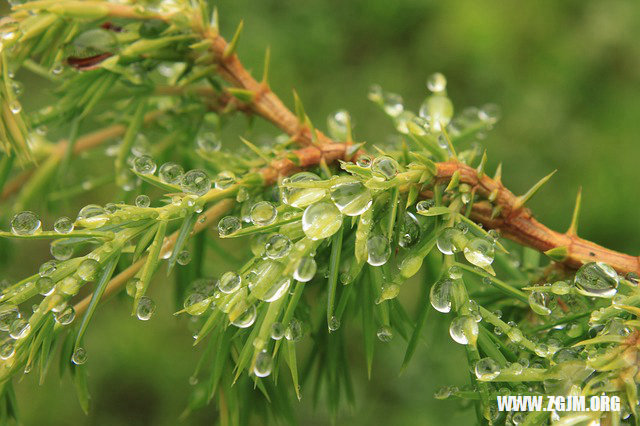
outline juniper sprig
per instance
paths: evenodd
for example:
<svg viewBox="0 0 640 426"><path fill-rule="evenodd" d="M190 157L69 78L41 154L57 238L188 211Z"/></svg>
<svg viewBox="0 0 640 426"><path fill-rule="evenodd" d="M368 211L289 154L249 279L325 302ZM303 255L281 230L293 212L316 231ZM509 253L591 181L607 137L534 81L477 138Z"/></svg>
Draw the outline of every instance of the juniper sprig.
<svg viewBox="0 0 640 426"><path fill-rule="evenodd" d="M374 85L368 95L390 119L398 135L397 143L381 146L356 141L348 111L340 110L327 119L328 136L311 122L297 94L294 113L270 90L268 50L261 81L254 79L235 54L243 29L241 23L228 43L220 34L216 11L206 1L132 2L44 0L13 3L12 13L0 21L0 148L0 186L4 213L12 212L2 238L18 240L50 239L52 260L45 261L37 273L3 287L0 299L0 380L3 423L16 414L12 384L19 376L36 370L44 381L59 341L60 369L72 374L83 410L89 410L86 371L91 350L82 342L98 306L111 295L125 290L130 297L132 314L145 321L153 317L156 303L147 294L161 265L180 276L183 308L175 313L195 317L194 345L204 347L193 376L199 383L184 415L215 400L224 423L243 424L254 414L295 423L291 401L323 391L334 416L343 402L355 399L346 352L351 343L344 324L361 327L367 368L371 375L375 340L407 345L403 368L412 360L431 309L450 316L450 338L465 347L470 373L470 384L443 388L435 397L473 400L479 424L536 424L547 421L599 420L615 423L637 419L637 371L640 259L610 250L576 236L580 196L568 232L559 234L535 220L525 204L553 175L548 175L519 197L503 186L500 168L489 178L486 154L477 143L464 150L461 143L491 129L499 119L499 109L491 104L454 114L444 75L436 73L427 80L428 95L416 113L406 108L400 96ZM579 413L503 413L496 410L496 396L508 394L597 395L620 395L624 411ZM235 115L264 118L282 131L266 144L252 143L250 133L238 137L234 151L222 150L221 132ZM28 209L38 201L48 208L94 194L97 187L118 187L112 203L84 205L75 218L61 217L46 231L39 215ZM228 238L242 238L250 244L238 267L215 278L208 277L205 245L219 250ZM20 105L23 72L46 78L57 99L28 112ZM420 279L429 299L420 300L416 312L409 312L396 296L426 274L437 279ZM295 346L305 339L313 349L301 360ZM90 176L79 185L72 179L81 169ZM205 232L214 228L220 240ZM95 159L104 165L93 170Z"/></svg>

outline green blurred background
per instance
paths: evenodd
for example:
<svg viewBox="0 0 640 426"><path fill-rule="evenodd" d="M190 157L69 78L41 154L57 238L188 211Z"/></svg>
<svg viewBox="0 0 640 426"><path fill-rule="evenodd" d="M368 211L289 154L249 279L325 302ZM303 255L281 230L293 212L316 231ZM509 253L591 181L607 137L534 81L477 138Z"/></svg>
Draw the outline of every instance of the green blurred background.
<svg viewBox="0 0 640 426"><path fill-rule="evenodd" d="M449 94L458 109L492 102L502 106L502 120L482 143L488 148L490 171L502 160L504 183L515 192L522 192L553 169L560 170L530 204L538 218L556 230L567 228L578 186L584 187L580 235L612 248L639 255L640 225L637 219L640 145L640 4L635 0L585 1L542 0L534 2L463 0L434 2L417 0L305 0L223 0L218 3L223 33L230 37L240 19L246 21L239 52L243 61L259 75L266 46L272 46L272 87L291 105L291 88L297 89L313 122L323 127L327 114L345 107L354 117L356 138L373 143L384 142L393 129L381 112L366 99L367 88L374 82L403 95L408 108L416 110L426 93L426 76L438 70L447 76ZM111 302L101 309L93 323L87 341L93 412L87 417L82 414L67 378L60 385L53 375L42 388L30 376L18 384L18 399L26 425L174 425L186 403L190 389L188 380L199 353L193 349L186 321L173 319L169 286L156 285L152 292L160 307L153 320L147 323L131 320L126 303ZM340 413L337 424L454 425L473 423L473 413L451 402L434 400L432 393L444 384L466 384L464 349L451 342L442 320L435 319L428 324L430 345L422 345L410 368L398 377L404 343L377 344L373 378L367 381L361 352L350 353L357 390L357 405ZM301 424L325 424L331 422L323 409L314 410L303 388L303 400L297 411ZM216 416L210 406L187 419L183 424L212 424ZM7 272L14 278L36 268L43 255ZM211 258L224 271L224 258Z"/></svg>

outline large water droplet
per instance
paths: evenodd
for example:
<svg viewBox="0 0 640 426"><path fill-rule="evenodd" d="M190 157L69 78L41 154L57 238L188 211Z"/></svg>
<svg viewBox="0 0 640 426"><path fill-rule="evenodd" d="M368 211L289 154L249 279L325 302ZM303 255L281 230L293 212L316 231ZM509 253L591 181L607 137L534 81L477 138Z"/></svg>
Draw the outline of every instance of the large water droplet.
<svg viewBox="0 0 640 426"><path fill-rule="evenodd" d="M478 360L475 365L475 373L477 378L482 381L489 381L496 378L500 375L500 366L496 361L489 357Z"/></svg>
<svg viewBox="0 0 640 426"><path fill-rule="evenodd" d="M340 327L341 323L339 318L337 316L333 315L328 319L328 330L331 332L337 331Z"/></svg>
<svg viewBox="0 0 640 426"><path fill-rule="evenodd" d="M451 322L449 330L451 336L454 341L460 344L464 344L475 343L478 333L478 326L473 316L467 315L463 315L458 317L457 317Z"/></svg>
<svg viewBox="0 0 640 426"><path fill-rule="evenodd" d="M296 342L301 340L304 335L304 331L303 324L299 319L293 318L290 322L285 332L285 339Z"/></svg>
<svg viewBox="0 0 640 426"><path fill-rule="evenodd" d="M265 351L261 351L256 357L254 365L254 374L258 377L266 377L270 375L272 370L273 364L272 356Z"/></svg>
<svg viewBox="0 0 640 426"><path fill-rule="evenodd" d="M10 111L14 114L18 114L22 111L22 107L21 103L17 100L14 100L9 103L9 107Z"/></svg>
<svg viewBox="0 0 640 426"><path fill-rule="evenodd" d="M188 314L195 316L202 315L206 311L212 301L200 293L191 293L187 298L184 303L184 308Z"/></svg>
<svg viewBox="0 0 640 426"><path fill-rule="evenodd" d="M162 165L159 170L159 176L162 181L169 184L179 184L184 174L184 169L178 164L171 162L167 162Z"/></svg>
<svg viewBox="0 0 640 426"><path fill-rule="evenodd" d="M292 245L290 239L286 236L282 234L275 234L269 237L265 245L265 252L266 256L272 259L279 259L284 257L288 255L291 249Z"/></svg>
<svg viewBox="0 0 640 426"><path fill-rule="evenodd" d="M20 313L16 305L3 305L0 309L0 331L9 331L12 325L15 321L19 319Z"/></svg>
<svg viewBox="0 0 640 426"><path fill-rule="evenodd" d="M548 293L544 292L532 291L528 297L528 301L531 308L534 312L540 315L551 315L551 310L549 306L550 302L550 297Z"/></svg>
<svg viewBox="0 0 640 426"><path fill-rule="evenodd" d="M404 248L408 248L414 245L418 240L420 236L421 231L419 223L417 219L414 214L409 212L405 212L404 220L400 229L400 233L398 241L399 245Z"/></svg>
<svg viewBox="0 0 640 426"><path fill-rule="evenodd" d="M289 288L291 283L291 279L287 277L282 277L284 278L277 279L273 285L259 298L266 302L273 302L280 299L287 292Z"/></svg>
<svg viewBox="0 0 640 426"><path fill-rule="evenodd" d="M221 140L215 132L207 130L204 130L199 132L196 138L196 142L198 147L207 153L211 153L216 152L220 150L222 145Z"/></svg>
<svg viewBox="0 0 640 426"><path fill-rule="evenodd" d="M381 235L372 235L367 241L366 248L367 246L367 254L368 256L367 261L370 265L375 266L380 266L385 264L388 260L391 254L391 248L387 238Z"/></svg>
<svg viewBox="0 0 640 426"><path fill-rule="evenodd" d="M144 296L140 298L136 311L136 315L139 320L146 321L150 319L154 314L156 309L156 305L154 301L148 297Z"/></svg>
<svg viewBox="0 0 640 426"><path fill-rule="evenodd" d="M271 329L271 338L274 340L280 340L284 337L286 330L286 329L283 324L279 322L276 322L272 324Z"/></svg>
<svg viewBox="0 0 640 426"><path fill-rule="evenodd" d="M343 182L332 186L330 194L331 198L342 214L349 216L359 216L370 208L372 204L372 199L371 192L359 181L353 181L351 182Z"/></svg>
<svg viewBox="0 0 640 426"><path fill-rule="evenodd" d="M282 189L282 198L284 203L297 208L302 208L310 205L324 198L326 194L326 190L322 188L295 188L283 186ZM295 174L282 183L289 182L293 183L302 182L308 182L321 181L321 177L309 172L302 172Z"/></svg>
<svg viewBox="0 0 640 426"><path fill-rule="evenodd" d="M305 257L301 258L294 273L294 277L297 281L302 282L308 282L314 277L317 270L317 265L313 257L307 256Z"/></svg>
<svg viewBox="0 0 640 426"><path fill-rule="evenodd" d="M36 281L36 286L39 294L46 296L52 293L55 287L55 283L48 275L43 277L39 277Z"/></svg>
<svg viewBox="0 0 640 426"><path fill-rule="evenodd" d="M137 196L135 200L135 204L136 206L141 208L145 208L149 207L150 203L150 198L146 195L142 194Z"/></svg>
<svg viewBox="0 0 640 426"><path fill-rule="evenodd" d="M386 343L391 341L393 338L393 333L390 327L386 326L383 326L378 329L376 334L378 339L382 342Z"/></svg>
<svg viewBox="0 0 640 426"><path fill-rule="evenodd" d="M345 110L339 110L333 114L328 117L327 122L329 135L335 140L342 141L346 141L348 137L349 127L350 127L351 119L350 114Z"/></svg>
<svg viewBox="0 0 640 426"><path fill-rule="evenodd" d="M241 277L235 272L230 271L223 274L220 279L218 285L220 291L226 294L230 294L233 293L239 289L241 285Z"/></svg>
<svg viewBox="0 0 640 426"><path fill-rule="evenodd" d="M76 273L82 280L87 281L91 281L95 279L96 275L100 268L100 263L93 259L88 258L83 260L79 266Z"/></svg>
<svg viewBox="0 0 640 426"><path fill-rule="evenodd" d="M57 269L57 261L53 260L51 260L42 264L39 269L39 275L42 277L48 277L52 275Z"/></svg>
<svg viewBox="0 0 640 426"><path fill-rule="evenodd" d="M494 259L494 247L492 243L483 238L475 238L470 240L464 248L464 256L470 263L481 268L486 268L490 266Z"/></svg>
<svg viewBox="0 0 640 426"><path fill-rule="evenodd" d="M78 279L73 276L67 276L59 282L58 287L61 292L68 295L73 295L77 294L80 288L82 283Z"/></svg>
<svg viewBox="0 0 640 426"><path fill-rule="evenodd" d="M342 215L335 205L329 202L324 201L308 206L304 211L302 219L302 225L304 233L312 240L324 239L329 237L339 230L342 225Z"/></svg>
<svg viewBox="0 0 640 426"><path fill-rule="evenodd" d="M85 349L81 347L77 347L73 353L71 361L75 364L77 365L81 365L87 362L87 353Z"/></svg>
<svg viewBox="0 0 640 426"><path fill-rule="evenodd" d="M108 217L106 212L103 207L93 204L89 204L80 210L77 217L76 222L87 228L97 228L104 225L108 221Z"/></svg>
<svg viewBox="0 0 640 426"><path fill-rule="evenodd" d="M218 226L218 231L220 236L223 237L231 235L236 232L240 230L242 226L240 219L234 216L226 216L219 221Z"/></svg>
<svg viewBox="0 0 640 426"><path fill-rule="evenodd" d="M247 328L251 326L256 321L257 313L255 305L252 305L246 309L245 312L240 315L231 322L235 326L239 328Z"/></svg>
<svg viewBox="0 0 640 426"><path fill-rule="evenodd" d="M610 266L602 262L590 262L579 268L574 277L574 281L577 291L586 296L597 297L610 298L616 295L619 278L615 270Z"/></svg>
<svg viewBox="0 0 640 426"><path fill-rule="evenodd" d="M452 305L452 296L451 298L453 283L451 280L445 279L441 279L432 286L430 290L430 301L433 308L440 312L445 313L450 312Z"/></svg>
<svg viewBox="0 0 640 426"><path fill-rule="evenodd" d="M32 235L39 231L41 226L41 222L38 216L34 213L30 211L24 211L19 213L14 216L11 222L11 230L13 234L18 235Z"/></svg>
<svg viewBox="0 0 640 426"><path fill-rule="evenodd" d="M401 96L397 94L388 92L383 94L382 95L383 108L385 113L392 117L397 117L404 109L403 100Z"/></svg>
<svg viewBox="0 0 640 426"><path fill-rule="evenodd" d="M8 338L3 341L0 345L0 359L5 360L6 360L12 357L15 353L15 341L12 339Z"/></svg>
<svg viewBox="0 0 640 426"><path fill-rule="evenodd" d="M439 94L446 90L447 81L445 76L438 72L433 74L428 78L427 83L427 87L431 92Z"/></svg>
<svg viewBox="0 0 640 426"><path fill-rule="evenodd" d="M157 167L155 162L149 155L143 155L134 159L134 170L138 173L145 175L151 175L155 173Z"/></svg>
<svg viewBox="0 0 640 426"><path fill-rule="evenodd" d="M260 201L252 206L250 213L250 219L253 224L257 226L264 226L268 225L272 223L276 220L277 215L277 211L274 205L267 201Z"/></svg>
<svg viewBox="0 0 640 426"><path fill-rule="evenodd" d="M67 217L60 217L62 218L57 219L54 224L54 231L60 234L68 234L73 231L74 228L74 224L72 220Z"/></svg>
<svg viewBox="0 0 640 426"><path fill-rule="evenodd" d="M68 306L60 312L55 313L54 318L57 323L61 325L67 325L71 323L75 318L76 314L74 309L72 306Z"/></svg>
<svg viewBox="0 0 640 426"><path fill-rule="evenodd" d="M384 178L384 179L389 180L393 178L397 175L399 169L399 165L397 161L391 157L385 156L379 156L374 159L371 165L371 169L373 173Z"/></svg>
<svg viewBox="0 0 640 426"><path fill-rule="evenodd" d="M68 260L73 254L73 249L72 245L55 242L50 244L50 253L56 260L61 261Z"/></svg>
<svg viewBox="0 0 640 426"><path fill-rule="evenodd" d="M11 325L9 329L9 334L11 338L17 340L25 338L29 335L31 330L31 326L27 320L23 319L16 319Z"/></svg>
<svg viewBox="0 0 640 426"><path fill-rule="evenodd" d="M230 187L236 183L236 177L234 173L227 171L222 171L216 176L214 185L216 189L222 190L226 189Z"/></svg>
<svg viewBox="0 0 640 426"><path fill-rule="evenodd" d="M437 246L441 253L446 255L450 255L456 253L460 251L466 246L467 242L466 238L461 230L453 227L449 227L444 229L440 234L437 240Z"/></svg>
<svg viewBox="0 0 640 426"><path fill-rule="evenodd" d="M191 260L191 254L188 250L184 250L180 252L179 252L176 258L176 261L178 264L183 266L189 264Z"/></svg>
<svg viewBox="0 0 640 426"><path fill-rule="evenodd" d="M419 115L426 120L435 131L440 131L449 124L453 115L453 105L451 101L448 97L438 94L434 94L434 95L427 97L421 106L419 111Z"/></svg>
<svg viewBox="0 0 640 426"><path fill-rule="evenodd" d="M183 192L196 195L201 196L205 194L210 190L212 185L210 180L207 174L204 170L196 169L189 171L183 175L180 181L180 186Z"/></svg>

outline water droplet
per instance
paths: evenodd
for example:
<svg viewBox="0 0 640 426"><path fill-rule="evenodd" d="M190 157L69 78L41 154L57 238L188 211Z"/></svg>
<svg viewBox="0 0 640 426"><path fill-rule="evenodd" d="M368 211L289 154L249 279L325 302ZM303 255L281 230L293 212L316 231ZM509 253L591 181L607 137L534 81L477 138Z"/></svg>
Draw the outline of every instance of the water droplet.
<svg viewBox="0 0 640 426"><path fill-rule="evenodd" d="M370 86L367 94L368 99L374 102L382 102L382 98L383 92L381 86L377 84L373 84L375 85Z"/></svg>
<svg viewBox="0 0 640 426"><path fill-rule="evenodd" d="M13 323L20 318L20 313L16 305L3 305L0 309L0 331L9 331Z"/></svg>
<svg viewBox="0 0 640 426"><path fill-rule="evenodd" d="M76 365L80 365L84 364L87 360L87 353L85 349L81 347L77 347L73 353L71 361Z"/></svg>
<svg viewBox="0 0 640 426"><path fill-rule="evenodd" d="M219 221L218 226L218 230L220 237L225 237L233 234L241 229L242 225L240 219L234 216L226 216Z"/></svg>
<svg viewBox="0 0 640 426"><path fill-rule="evenodd" d="M421 231L419 222L413 213L405 212L404 220L400 229L400 234L398 242L400 246L404 248L408 248L414 245L419 239Z"/></svg>
<svg viewBox="0 0 640 426"><path fill-rule="evenodd" d="M81 225L88 228L97 228L103 226L108 220L107 212L101 206L93 204L89 204L80 210L77 217L76 222Z"/></svg>
<svg viewBox="0 0 640 426"><path fill-rule="evenodd" d="M475 318L469 315L463 315L458 317L457 317L451 322L449 330L451 336L454 341L460 344L468 345L471 341L474 345L478 334L478 326L475 320Z"/></svg>
<svg viewBox="0 0 640 426"><path fill-rule="evenodd" d="M242 280L240 276L234 272L230 271L223 274L220 279L218 285L220 291L226 294L230 294L235 292L240 288Z"/></svg>
<svg viewBox="0 0 640 426"><path fill-rule="evenodd" d="M390 342L393 338L393 333L390 327L386 326L381 326L377 331L377 337L380 341L385 343Z"/></svg>
<svg viewBox="0 0 640 426"><path fill-rule="evenodd" d="M482 106L478 113L478 117L484 122L491 125L496 123L500 118L501 113L499 105L493 104L487 104Z"/></svg>
<svg viewBox="0 0 640 426"><path fill-rule="evenodd" d="M13 234L18 235L32 235L39 231L41 226L41 222L38 216L34 213L30 211L24 211L19 213L14 216L11 222L11 230Z"/></svg>
<svg viewBox="0 0 640 426"><path fill-rule="evenodd" d="M514 343L519 343L523 338L524 337L522 331L516 327L515 323L511 322L507 323L509 324L510 328L507 332L507 337Z"/></svg>
<svg viewBox="0 0 640 426"><path fill-rule="evenodd" d="M236 183L236 177L234 173L227 171L222 171L216 176L215 183L215 188L221 190L227 189Z"/></svg>
<svg viewBox="0 0 640 426"><path fill-rule="evenodd" d="M58 287L61 292L68 295L73 295L77 294L81 286L81 282L73 276L67 276L59 282Z"/></svg>
<svg viewBox="0 0 640 426"><path fill-rule="evenodd" d="M463 222L459 222L455 227L460 230L463 234L467 234L469 230L469 226L467 223Z"/></svg>
<svg viewBox="0 0 640 426"><path fill-rule="evenodd" d="M442 400L446 399L450 397L452 393L451 387L449 386L444 386L439 389L433 396L437 399Z"/></svg>
<svg viewBox="0 0 640 426"><path fill-rule="evenodd" d="M159 170L159 176L162 181L169 184L179 184L184 174L184 169L178 164L171 162L167 162L162 165Z"/></svg>
<svg viewBox="0 0 640 426"><path fill-rule="evenodd" d="M36 286L39 294L46 296L52 293L55 287L55 283L48 275L43 277L39 277L36 281Z"/></svg>
<svg viewBox="0 0 640 426"><path fill-rule="evenodd" d="M295 318L293 318L290 322L285 332L285 339L296 342L301 340L304 334L303 325L301 321Z"/></svg>
<svg viewBox="0 0 640 426"><path fill-rule="evenodd" d="M253 224L257 226L265 226L270 224L274 222L277 216L277 211L274 205L267 201L260 201L252 206L250 213L250 219Z"/></svg>
<svg viewBox="0 0 640 426"><path fill-rule="evenodd" d="M315 276L317 269L317 265L314 259L309 256L301 258L294 273L294 279L300 282L307 282L311 280Z"/></svg>
<svg viewBox="0 0 640 426"><path fill-rule="evenodd" d="M266 256L272 259L279 259L284 257L288 255L291 249L292 245L290 239L286 236L282 234L275 234L269 237L265 245L265 252Z"/></svg>
<svg viewBox="0 0 640 426"><path fill-rule="evenodd" d="M67 325L71 323L75 319L76 313L72 306L68 306L60 312L55 313L54 317L55 321L61 325Z"/></svg>
<svg viewBox="0 0 640 426"><path fill-rule="evenodd" d="M379 156L374 159L371 165L371 169L373 173L384 178L385 180L389 180L393 178L397 175L399 169L399 165L397 161L391 157L385 156Z"/></svg>
<svg viewBox="0 0 640 426"><path fill-rule="evenodd" d="M427 83L427 87L431 92L439 94L445 91L447 83L446 77L442 74L438 72L433 74L428 78Z"/></svg>
<svg viewBox="0 0 640 426"><path fill-rule="evenodd" d="M22 110L22 106L19 101L15 100L14 100L9 103L9 107L12 113L15 114L19 114Z"/></svg>
<svg viewBox="0 0 640 426"><path fill-rule="evenodd" d="M61 261L68 260L73 254L73 249L72 245L55 242L50 244L50 253L56 260Z"/></svg>
<svg viewBox="0 0 640 426"><path fill-rule="evenodd" d="M282 192L282 199L285 204L298 208L302 208L310 205L324 198L326 194L326 190L323 188L296 188L283 186L281 190ZM310 182L321 181L321 177L309 172L300 172L283 181L283 183L289 183Z"/></svg>
<svg viewBox="0 0 640 426"><path fill-rule="evenodd" d="M285 328L283 324L279 322L276 322L272 324L271 329L271 338L274 340L280 340L284 337L286 329Z"/></svg>
<svg viewBox="0 0 640 426"><path fill-rule="evenodd" d="M328 330L331 332L337 331L340 327L341 323L339 318L334 315L335 316L331 316L328 320Z"/></svg>
<svg viewBox="0 0 640 426"><path fill-rule="evenodd" d="M146 155L142 155L142 156L135 158L133 165L134 165L134 170L138 173L145 175L151 175L155 173L156 169L156 164L150 156Z"/></svg>
<svg viewBox="0 0 640 426"><path fill-rule="evenodd" d="M256 321L257 313L255 305L251 305L240 315L231 322L235 326L239 328L247 328L251 326Z"/></svg>
<svg viewBox="0 0 640 426"><path fill-rule="evenodd" d="M403 100L401 96L394 93L387 92L382 95L383 108L386 114L392 117L396 117L402 113L404 109Z"/></svg>
<svg viewBox="0 0 640 426"><path fill-rule="evenodd" d="M9 334L11 338L17 340L22 339L28 336L31 330L31 326L27 320L21 318L14 320L9 329Z"/></svg>
<svg viewBox="0 0 640 426"><path fill-rule="evenodd" d="M391 248L387 238L381 235L373 235L368 239L366 244L368 257L367 261L370 265L375 266L380 266L385 264L388 260L391 254Z"/></svg>
<svg viewBox="0 0 640 426"><path fill-rule="evenodd" d="M370 167L372 162L371 158L367 155L361 155L356 159L356 164L360 167L366 168Z"/></svg>
<svg viewBox="0 0 640 426"><path fill-rule="evenodd" d="M42 277L47 277L54 273L56 271L57 267L57 263L55 260L51 260L42 264L39 269L39 275Z"/></svg>
<svg viewBox="0 0 640 426"><path fill-rule="evenodd" d="M188 314L195 316L202 315L206 311L212 301L200 293L191 293L187 298L184 303L184 308Z"/></svg>
<svg viewBox="0 0 640 426"><path fill-rule="evenodd" d="M67 217L60 217L60 218L56 220L54 224L54 231L60 234L68 234L72 232L74 228L74 224L72 220Z"/></svg>
<svg viewBox="0 0 640 426"><path fill-rule="evenodd" d="M482 268L486 268L490 266L494 259L494 247L492 243L483 238L475 238L470 240L464 248L464 255L467 261L476 266Z"/></svg>
<svg viewBox="0 0 640 426"><path fill-rule="evenodd" d="M336 184L332 186L330 193L331 198L342 214L349 216L359 216L370 208L372 204L372 196L370 191L359 181L354 181Z"/></svg>
<svg viewBox="0 0 640 426"><path fill-rule="evenodd" d="M183 192L196 195L201 196L207 193L211 188L211 181L205 171L198 169L188 171L188 172L183 175L180 182L180 186Z"/></svg>
<svg viewBox="0 0 640 426"><path fill-rule="evenodd" d="M630 272L626 274L625 279L630 283L635 286L638 286L638 284L640 280L640 278L638 274L634 272Z"/></svg>
<svg viewBox="0 0 640 426"><path fill-rule="evenodd" d="M15 353L15 341L12 339L5 339L0 346L0 359L5 360L6 360L12 357Z"/></svg>
<svg viewBox="0 0 640 426"><path fill-rule="evenodd" d="M423 201L419 201L416 205L416 211L419 213L424 213L428 212L431 208L435 206L435 201L431 200L421 200Z"/></svg>
<svg viewBox="0 0 640 426"><path fill-rule="evenodd" d="M528 297L528 301L531 308L537 314L546 316L551 314L551 310L549 306L550 302L550 298L548 293L544 292L532 291Z"/></svg>
<svg viewBox="0 0 640 426"><path fill-rule="evenodd" d="M430 301L433 308L442 313L447 313L451 311L452 303L452 292L453 282L450 280L445 279L437 281L431 288L430 291Z"/></svg>
<svg viewBox="0 0 640 426"><path fill-rule="evenodd" d="M140 298L136 311L136 315L139 320L146 321L152 317L156 310L156 306L155 302L151 299L145 296Z"/></svg>
<svg viewBox="0 0 640 426"><path fill-rule="evenodd" d="M302 225L304 233L312 240L324 239L329 237L339 230L342 225L342 215L335 205L329 202L324 201L308 206L305 210L302 219Z"/></svg>
<svg viewBox="0 0 640 426"><path fill-rule="evenodd" d="M458 229L453 227L449 227L444 229L440 234L437 240L437 246L440 252L446 255L450 255L458 252L462 250L467 244L467 240L462 231Z"/></svg>
<svg viewBox="0 0 640 426"><path fill-rule="evenodd" d="M346 141L348 138L348 136L351 120L350 114L345 110L339 110L333 114L328 117L327 122L329 135L335 140L342 141Z"/></svg>
<svg viewBox="0 0 640 426"><path fill-rule="evenodd" d="M137 196L135 200L135 204L136 206L141 208L145 208L149 207L150 203L150 198L146 195L142 194Z"/></svg>
<svg viewBox="0 0 640 426"><path fill-rule="evenodd" d="M280 299L287 292L289 288L291 283L291 279L287 277L282 277L284 278L277 279L275 283L262 295L261 295L260 299L266 302L273 302Z"/></svg>
<svg viewBox="0 0 640 426"><path fill-rule="evenodd" d="M478 360L475 365L475 373L477 378L482 381L489 381L494 379L500 375L500 367L498 363L493 359L489 357Z"/></svg>
<svg viewBox="0 0 640 426"><path fill-rule="evenodd" d="M455 266L451 266L448 270L448 274L451 279L461 279L463 275L462 269L458 266L453 265Z"/></svg>
<svg viewBox="0 0 640 426"><path fill-rule="evenodd" d="M273 365L273 361L271 356L265 351L261 351L256 357L253 370L255 375L258 377L266 377L270 375L272 370Z"/></svg>
<svg viewBox="0 0 640 426"><path fill-rule="evenodd" d="M420 108L419 115L428 122L430 127L436 131L439 132L449 124L453 115L453 104L449 98L440 94L435 94L426 98Z"/></svg>
<svg viewBox="0 0 640 426"><path fill-rule="evenodd" d="M82 280L87 281L91 281L95 279L96 275L100 268L100 263L93 259L88 258L83 260L79 266L76 273Z"/></svg>
<svg viewBox="0 0 640 426"><path fill-rule="evenodd" d="M602 262L590 262L579 268L575 275L574 280L575 285L578 292L586 296L596 297L611 298L616 294L619 281L619 277L614 269L608 265Z"/></svg>
<svg viewBox="0 0 640 426"><path fill-rule="evenodd" d="M197 146L201 149L206 153L211 153L219 151L221 148L222 144L220 139L216 133L211 131L206 130L198 133L196 140Z"/></svg>
<svg viewBox="0 0 640 426"><path fill-rule="evenodd" d="M176 258L177 263L184 266L185 265L189 264L191 260L191 254L188 250L184 250L180 252L179 252Z"/></svg>

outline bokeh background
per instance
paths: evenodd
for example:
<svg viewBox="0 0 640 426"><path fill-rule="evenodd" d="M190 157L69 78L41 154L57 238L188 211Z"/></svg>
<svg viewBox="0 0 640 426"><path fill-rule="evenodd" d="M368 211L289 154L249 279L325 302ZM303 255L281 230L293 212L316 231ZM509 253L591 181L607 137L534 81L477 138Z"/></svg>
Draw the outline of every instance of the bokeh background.
<svg viewBox="0 0 640 426"><path fill-rule="evenodd" d="M638 255L640 236L639 208L640 110L640 4L635 0L585 0L518 2L478 0L425 1L421 0L222 0L218 2L223 34L231 36L241 18L246 22L239 53L249 68L261 73L264 49L272 46L272 86L291 105L293 87L298 91L312 120L322 128L327 115L341 107L352 112L357 139L381 143L392 130L389 120L366 98L367 89L373 82L403 95L408 108L417 110L426 93L425 78L437 70L448 77L448 92L458 109L492 102L502 106L502 120L482 143L488 149L490 170L503 161L503 181L515 192L522 192L553 169L560 170L530 204L540 221L560 231L568 226L577 188L584 188L580 235L610 247ZM68 379L59 383L54 373L42 388L29 376L16 386L21 412L26 425L175 425L190 392L188 380L199 353L193 349L186 321L173 318L170 285L157 284L152 291L160 309L152 321L144 323L130 319L128 303L113 301L100 310L91 327L87 341L93 410L88 417L81 412ZM473 423L473 413L452 402L434 400L433 391L446 384L464 385L468 380L463 348L451 342L443 322L435 318L427 325L428 335L407 372L398 376L404 344L377 344L373 378L367 381L362 353L350 353L357 390L357 405L340 413L337 424L454 425ZM0 266L0 274L16 278L34 269L46 254L34 255ZM300 424L328 424L330 418L322 408L313 409L309 394L297 408ZM186 420L184 424L213 424L213 408L204 408ZM224 258L213 256L211 261L224 271ZM34 103L39 97L27 86L26 96ZM31 248L22 244L16 253L26 253Z"/></svg>

